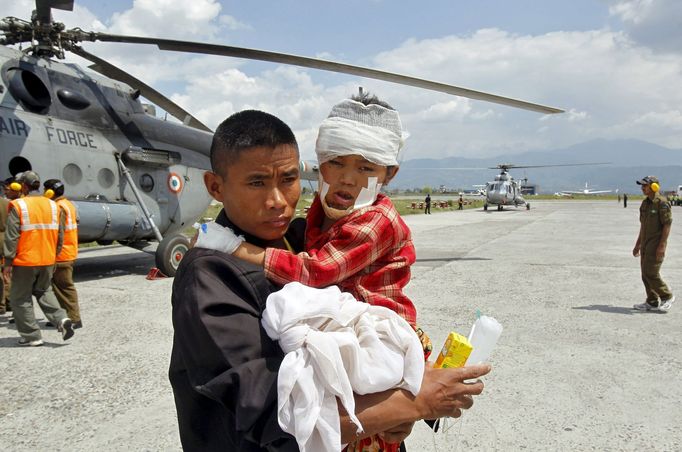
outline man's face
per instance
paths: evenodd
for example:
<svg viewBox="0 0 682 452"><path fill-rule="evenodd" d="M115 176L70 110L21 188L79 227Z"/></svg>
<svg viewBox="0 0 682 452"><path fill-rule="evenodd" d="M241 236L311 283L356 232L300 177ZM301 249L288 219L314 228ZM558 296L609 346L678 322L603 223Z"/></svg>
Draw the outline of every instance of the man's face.
<svg viewBox="0 0 682 452"><path fill-rule="evenodd" d="M654 196L654 193L650 185L649 184L643 185L645 184L641 185L642 192L648 197L650 197Z"/></svg>
<svg viewBox="0 0 682 452"><path fill-rule="evenodd" d="M5 185L4 193L6 198L10 200L13 200L19 198L21 194L21 192L15 191L11 189L9 184Z"/></svg>
<svg viewBox="0 0 682 452"><path fill-rule="evenodd" d="M280 145L274 149L267 147L256 147L242 152L237 160L224 165L221 174L210 172L205 173L204 182L209 192L217 201L222 202L227 216L237 227L254 236L267 241L280 239L285 233L295 213L295 208L300 195L299 160L297 148L292 145Z"/></svg>
<svg viewBox="0 0 682 452"><path fill-rule="evenodd" d="M385 184L397 173L397 167L393 167L391 171L385 166L378 165L369 161L360 155L350 155L337 157L320 165L320 171L324 180L330 187L325 199L327 205L333 208L343 210L353 206L362 188L368 188L368 178L376 177L378 183Z"/></svg>

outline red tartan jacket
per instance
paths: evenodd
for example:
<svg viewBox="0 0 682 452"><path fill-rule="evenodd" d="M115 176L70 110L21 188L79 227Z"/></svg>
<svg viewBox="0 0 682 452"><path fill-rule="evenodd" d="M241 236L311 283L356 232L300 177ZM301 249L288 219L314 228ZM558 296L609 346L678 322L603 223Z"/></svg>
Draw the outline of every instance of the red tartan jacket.
<svg viewBox="0 0 682 452"><path fill-rule="evenodd" d="M410 279L410 266L415 262L416 256L410 232L388 197L380 193L373 205L358 210L337 221L324 233L321 228L325 216L320 200L316 197L308 213L305 240L305 251L296 255L286 250L267 248L265 254L265 274L271 281L280 284L296 281L309 286L321 288L336 284L343 291L353 294L357 299L371 304L390 308L416 328L416 307L402 291Z"/></svg>

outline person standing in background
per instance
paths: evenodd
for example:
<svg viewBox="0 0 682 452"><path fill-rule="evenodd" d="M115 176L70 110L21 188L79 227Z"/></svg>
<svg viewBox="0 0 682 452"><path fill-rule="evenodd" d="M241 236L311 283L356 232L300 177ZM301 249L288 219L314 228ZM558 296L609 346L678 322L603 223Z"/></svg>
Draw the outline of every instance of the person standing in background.
<svg viewBox="0 0 682 452"><path fill-rule="evenodd" d="M78 254L78 217L75 205L64 196L64 185L59 179L50 179L44 182L44 195L53 200L62 210L65 216L64 239L61 251L57 256L55 268L52 280L52 287L55 295L60 305L66 312L68 317L72 320L74 329L82 328L82 323L78 299L78 294L73 279L73 267Z"/></svg>
<svg viewBox="0 0 682 452"><path fill-rule="evenodd" d="M644 303L634 304L634 309L642 311L658 311L667 312L671 307L675 299L674 295L660 276L660 270L664 257L672 222L671 206L665 198L659 194L659 180L654 176L647 176L635 183L640 185L645 196L640 208L640 231L632 255L638 258L641 254L641 273L646 293L646 299Z"/></svg>
<svg viewBox="0 0 682 452"><path fill-rule="evenodd" d="M0 243L4 243L4 236L7 219L7 214L9 206L9 201L6 197L6 192L8 189L6 182L2 184L3 192L0 198ZM6 314L8 306L5 295L6 288L7 289L4 278L0 278L0 315ZM4 261L4 259L0 256L0 260Z"/></svg>

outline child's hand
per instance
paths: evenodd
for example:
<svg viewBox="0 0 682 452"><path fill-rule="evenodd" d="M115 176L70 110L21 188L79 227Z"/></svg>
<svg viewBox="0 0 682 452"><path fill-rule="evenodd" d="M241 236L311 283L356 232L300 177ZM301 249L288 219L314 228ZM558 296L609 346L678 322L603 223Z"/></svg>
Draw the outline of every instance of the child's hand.
<svg viewBox="0 0 682 452"><path fill-rule="evenodd" d="M212 249L231 254L236 250L245 239L241 236L237 236L230 228L224 227L214 222L205 223L197 226L198 232L196 242L194 246L200 248Z"/></svg>

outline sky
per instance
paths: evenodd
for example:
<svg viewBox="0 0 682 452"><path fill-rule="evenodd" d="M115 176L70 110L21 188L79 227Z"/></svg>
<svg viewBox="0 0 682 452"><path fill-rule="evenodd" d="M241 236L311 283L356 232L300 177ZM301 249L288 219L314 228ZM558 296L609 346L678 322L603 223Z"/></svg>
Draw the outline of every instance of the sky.
<svg viewBox="0 0 682 452"><path fill-rule="evenodd" d="M402 158L484 157L535 150L557 149L595 139L639 139L682 150L682 12L680 0L434 0L426 2L399 0L272 0L228 1L206 0L77 0L73 12L53 11L55 19L72 28L120 34L159 37L240 46L326 59L399 73L561 108L567 113L551 116L390 83L289 66L221 57L163 52L152 46L104 43L83 43L83 47L150 84L212 128L234 112L251 107L275 114L293 127L303 158L312 159L317 128L334 103L357 92L359 85L397 108L409 137ZM0 0L0 15L28 19L34 3L29 0ZM67 57L67 62L85 64L77 57Z"/></svg>

